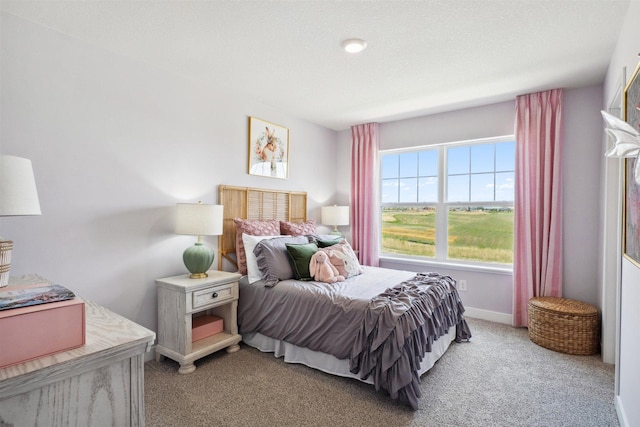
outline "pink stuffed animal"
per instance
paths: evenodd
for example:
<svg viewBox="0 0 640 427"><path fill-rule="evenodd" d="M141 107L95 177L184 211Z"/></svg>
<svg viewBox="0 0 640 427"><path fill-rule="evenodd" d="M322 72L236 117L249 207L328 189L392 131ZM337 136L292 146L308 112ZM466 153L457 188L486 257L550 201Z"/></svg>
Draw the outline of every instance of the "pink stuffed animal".
<svg viewBox="0 0 640 427"><path fill-rule="evenodd" d="M335 266L330 263L328 255L322 251L318 251L311 257L310 266L310 272L314 280L327 283L331 283L340 282L345 280L344 276L340 275Z"/></svg>

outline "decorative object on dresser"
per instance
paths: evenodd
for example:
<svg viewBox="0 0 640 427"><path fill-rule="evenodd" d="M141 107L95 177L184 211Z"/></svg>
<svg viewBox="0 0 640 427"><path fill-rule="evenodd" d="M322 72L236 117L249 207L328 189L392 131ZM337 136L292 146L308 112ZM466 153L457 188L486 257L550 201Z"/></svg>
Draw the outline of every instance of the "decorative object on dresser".
<svg viewBox="0 0 640 427"><path fill-rule="evenodd" d="M193 203L178 203L177 208L176 233L180 234L197 236L197 240L195 244L187 248L183 254L183 260L186 267L190 273L190 278L197 279L207 277L207 272L214 260L214 252L208 247L202 243L201 236L222 235L223 205L217 205L203 204L200 200L197 204Z"/></svg>
<svg viewBox="0 0 640 427"><path fill-rule="evenodd" d="M197 279L190 279L188 275L175 276L156 280L158 295L158 343L156 347L156 360L160 360L165 356L180 363L179 373L188 374L194 372L196 368L194 361L214 352L225 348L229 354L241 349L238 344L241 339L237 327L238 282L241 274L210 270L207 278ZM221 332L215 333L220 327L224 327ZM204 324L205 333L200 330ZM200 316L207 318L200 320Z"/></svg>
<svg viewBox="0 0 640 427"><path fill-rule="evenodd" d="M332 234L342 236L342 233L338 230L338 226L349 225L350 215L349 206L340 206L334 205L332 206L324 206L321 211L322 221L323 225L332 225L334 228L331 233Z"/></svg>
<svg viewBox="0 0 640 427"><path fill-rule="evenodd" d="M80 347L85 344L85 303L77 299L70 300L53 303L7 310L0 312L0 341L2 345L0 352L0 368L22 363L31 360Z"/></svg>
<svg viewBox="0 0 640 427"><path fill-rule="evenodd" d="M17 426L56 425L95 426L100 425L145 426L144 395L144 353L148 351L155 338L155 333L90 301L80 299L84 304L86 345L0 369L0 424ZM9 286L36 284L46 282L44 278L34 275L11 277ZM51 303L33 307L49 307L59 303ZM23 309L12 309L3 312L10 312ZM69 303L75 300L68 300L63 303ZM34 327L29 333L36 332Z"/></svg>
<svg viewBox="0 0 640 427"><path fill-rule="evenodd" d="M0 311L5 310L37 305L51 303L68 300L75 298L75 294L68 289L62 286L54 284L46 284L42 283L31 286L19 285L4 288L0 290Z"/></svg>
<svg viewBox="0 0 640 427"><path fill-rule="evenodd" d="M40 215L41 211L31 161L21 157L2 155L0 159L0 216L17 216ZM0 287L7 286L9 278L11 257L13 246L13 242L0 236Z"/></svg>
<svg viewBox="0 0 640 427"><path fill-rule="evenodd" d="M288 178L289 138L289 129L254 117L249 117L249 174L270 177L280 178L284 179Z"/></svg>
<svg viewBox="0 0 640 427"><path fill-rule="evenodd" d="M0 288L0 368L9 366L48 355L82 346L85 342L85 315L84 302L76 298L73 292L59 285L42 282L30 284L17 284Z"/></svg>

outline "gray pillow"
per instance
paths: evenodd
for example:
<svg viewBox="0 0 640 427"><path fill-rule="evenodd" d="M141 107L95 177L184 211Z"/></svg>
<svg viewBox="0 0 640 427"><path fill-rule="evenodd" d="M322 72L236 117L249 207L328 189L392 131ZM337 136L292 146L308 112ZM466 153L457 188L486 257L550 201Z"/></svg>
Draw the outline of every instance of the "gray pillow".
<svg viewBox="0 0 640 427"><path fill-rule="evenodd" d="M260 241L253 250L265 286L269 287L273 287L281 280L285 280L294 278L294 273L288 258L286 244L303 244L308 243L308 239L304 236L287 236L283 237L273 238Z"/></svg>

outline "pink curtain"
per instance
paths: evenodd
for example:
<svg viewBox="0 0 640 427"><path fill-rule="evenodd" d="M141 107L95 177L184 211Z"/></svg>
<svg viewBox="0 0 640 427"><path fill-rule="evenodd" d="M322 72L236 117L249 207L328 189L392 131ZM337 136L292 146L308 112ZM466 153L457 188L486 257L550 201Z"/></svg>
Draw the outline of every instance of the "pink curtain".
<svg viewBox="0 0 640 427"><path fill-rule="evenodd" d="M561 168L562 122L561 109L563 89L556 89L549 91L519 96L516 99L516 117L515 124L516 142L514 252L514 281L513 320L514 326L526 326L528 317L527 305L530 298L538 296L554 296L558 297L562 295L562 191Z"/></svg>
<svg viewBox="0 0 640 427"><path fill-rule="evenodd" d="M351 203L350 216L353 247L358 253L359 259L362 264L372 266L379 266L379 199L378 160L379 152L378 123L368 123L351 127L352 140L351 145Z"/></svg>

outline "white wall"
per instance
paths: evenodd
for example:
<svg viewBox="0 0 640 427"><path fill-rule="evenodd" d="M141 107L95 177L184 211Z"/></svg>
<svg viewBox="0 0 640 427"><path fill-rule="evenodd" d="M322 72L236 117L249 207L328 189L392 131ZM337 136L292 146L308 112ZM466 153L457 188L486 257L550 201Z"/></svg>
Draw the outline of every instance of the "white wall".
<svg viewBox="0 0 640 427"><path fill-rule="evenodd" d="M515 105L513 101L509 101L490 105L425 116L416 118L380 124L380 146L382 150L459 141L514 134Z"/></svg>
<svg viewBox="0 0 640 427"><path fill-rule="evenodd" d="M323 172L336 161L335 132L271 109L273 108L169 73L137 61L110 53L10 15L2 14L1 132L2 152L32 159L42 210L42 217L0 218L0 234L14 241L12 275L36 272L149 328L156 331L156 295L154 279L187 272L182 263L182 252L195 238L173 234L174 204L180 201L216 202L218 184L308 191L310 217L320 217L320 207L335 196L336 181L332 174L309 174L315 164ZM291 128L291 167L288 181L247 175L248 116L255 116ZM217 248L217 237L207 237L205 242Z"/></svg>
<svg viewBox="0 0 640 427"><path fill-rule="evenodd" d="M640 349L638 343L640 320L637 309L640 305L640 268L623 258L620 291L620 332L619 336L620 344L620 363L617 367L619 379L617 386L619 390L615 400L622 426L633 426L640 425L640 408L637 404L640 400L640 367L638 363L638 356ZM623 67L625 67L628 80L638 65L640 60L638 54L640 50L640 2L632 1L615 47L604 84L605 89L604 100L608 101L614 96ZM615 203L607 205L608 212L621 218L622 212L616 212L617 205ZM618 247L611 247L610 243L603 250L608 251L617 251Z"/></svg>
<svg viewBox="0 0 640 427"><path fill-rule="evenodd" d="M598 261L600 186L600 170L604 155L601 144L603 132L602 121L600 111L602 107L602 87L599 85L581 89L565 90L563 114L565 143L563 147L563 258L563 296L586 302L600 307L598 288Z"/></svg>
<svg viewBox="0 0 640 427"><path fill-rule="evenodd" d="M597 271L598 259L598 213L599 193L595 189L599 188L602 130L599 112L602 102L602 87L598 85L585 88L565 90L563 107L564 127L563 187L564 231L564 271L563 278L564 296L598 305ZM404 120L380 124L380 146L383 150L514 134L515 102L510 101L495 104ZM497 320L510 318L512 311L513 279L511 274L463 270L448 266L437 270L459 279L467 279L468 291L460 293L465 306L481 316ZM385 259L380 262L385 267L421 271L432 267ZM338 138L338 158L349 158L350 131L341 131ZM347 172L342 174L337 182L348 182ZM341 190L346 193L344 197L348 201L348 188Z"/></svg>

